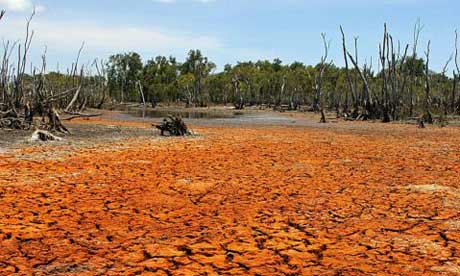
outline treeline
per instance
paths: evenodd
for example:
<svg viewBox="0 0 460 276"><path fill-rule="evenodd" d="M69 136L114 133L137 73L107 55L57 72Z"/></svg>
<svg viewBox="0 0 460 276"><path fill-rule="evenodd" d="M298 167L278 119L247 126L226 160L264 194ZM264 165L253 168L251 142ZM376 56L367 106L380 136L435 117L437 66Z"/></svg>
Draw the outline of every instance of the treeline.
<svg viewBox="0 0 460 276"><path fill-rule="evenodd" d="M418 54L418 43L421 26L416 24L413 45L397 45L385 27L383 40L379 47L379 58L375 69L371 63L359 64L358 43L357 39L351 52L347 49L345 34L342 30L345 67L338 67L327 58L330 46L323 34L324 54L317 65L306 65L300 62L285 64L279 59L250 62L240 62L235 65L225 65L222 72L215 72L216 65L202 54L200 50L191 50L185 61L180 62L174 57L158 56L143 63L139 54L133 53L113 55L107 64L107 74L110 98L118 102L146 102L154 106L158 103L184 103L189 107L195 106L200 107L215 104L232 104L238 109L253 106L264 106L277 109L321 111L328 110L336 111L338 115L353 119L380 119L385 122L423 115L425 122L432 122L434 114L441 116L460 113L460 98L458 94L458 80L460 73L458 62L457 35L455 35L455 45L452 56L447 61L442 72L435 72L430 69L430 43L426 46L423 57ZM446 71L450 64L455 68L451 75Z"/></svg>

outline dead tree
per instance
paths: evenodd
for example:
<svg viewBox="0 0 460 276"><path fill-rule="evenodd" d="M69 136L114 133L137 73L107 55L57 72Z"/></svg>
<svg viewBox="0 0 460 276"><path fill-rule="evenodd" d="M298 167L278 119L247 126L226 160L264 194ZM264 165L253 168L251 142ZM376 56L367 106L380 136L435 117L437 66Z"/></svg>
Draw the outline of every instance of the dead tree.
<svg viewBox="0 0 460 276"><path fill-rule="evenodd" d="M321 58L319 70L315 78L315 95L313 109L314 111L318 111L321 113L321 117L320 122L323 123L327 123L326 118L324 112L324 108L322 98L323 79L326 68L330 65L327 62L330 46L330 42L327 42L325 33L322 33L321 35L323 42L324 50L324 54Z"/></svg>
<svg viewBox="0 0 460 276"><path fill-rule="evenodd" d="M100 98L99 102L96 106L96 108L101 109L107 99L108 82L107 71L107 65L101 60L99 64L97 60L95 60L93 64L94 64L96 69L98 80L97 85L98 83L98 88L101 92L102 94Z"/></svg>
<svg viewBox="0 0 460 276"><path fill-rule="evenodd" d="M82 67L80 75L80 82L76 91L73 96L71 101L69 103L65 109L65 112L69 112L75 110L75 105L77 101L80 94L80 92L82 89L83 70L83 68Z"/></svg>
<svg viewBox="0 0 460 276"><path fill-rule="evenodd" d="M352 93L354 109L351 120L358 120L360 119L365 120L369 119L374 116L373 107L373 95L369 83L367 73L368 69L366 63L362 69L360 68L358 58L358 38L355 38L355 56L351 55L346 46L346 42L345 33L341 27L342 39L342 45L344 54L344 58L346 66L347 80L349 86ZM361 80L363 84L363 92L361 96L357 96L357 87L356 82L353 83L350 76L348 68L348 59L350 59ZM363 108L360 112L359 107Z"/></svg>
<svg viewBox="0 0 460 276"><path fill-rule="evenodd" d="M412 117L414 112L415 100L414 93L415 95L416 83L417 83L416 68L415 64L417 57L417 51L418 43L423 26L421 25L420 20L418 20L415 25L414 27L412 55L412 60L413 64L411 67L411 73L410 71L411 78L410 89L410 93L409 98L410 96L409 109L409 113L410 117Z"/></svg>
<svg viewBox="0 0 460 276"><path fill-rule="evenodd" d="M388 96L388 75L390 68L386 69L387 60L387 56L389 53L389 36L387 32L387 28L385 23L384 28L384 35L383 42L384 43L379 46L380 58L382 68L381 72L382 78L382 92L381 96L382 106L382 110L383 122L390 122L391 120L389 116L389 112L388 107L389 103Z"/></svg>
<svg viewBox="0 0 460 276"><path fill-rule="evenodd" d="M364 92L363 99L364 97L363 104L363 113L359 115L355 118L365 120L372 118L375 116L373 109L373 94L369 84L369 82L366 73L365 75L366 70L366 66L364 66L364 70L361 70L358 63L357 62L349 52L347 52L348 56L353 64L361 79L363 83Z"/></svg>
<svg viewBox="0 0 460 276"><path fill-rule="evenodd" d="M460 76L460 69L458 61L458 33L456 29L455 34L455 43L454 60L455 68L453 72L453 83L451 99L451 105L452 113L457 113L460 109L460 98L457 102L457 97L456 92L457 94L457 88L458 80Z"/></svg>
<svg viewBox="0 0 460 276"><path fill-rule="evenodd" d="M384 33L383 44L380 45L379 50L380 61L382 68L381 73L382 81L381 106L382 122L389 122L394 120L400 116L401 95L404 94L407 77L403 70L409 45L406 45L403 56L400 55L400 47L398 43L398 51L395 50L394 42L392 37L389 33L386 24L384 26ZM400 66L396 66L399 61Z"/></svg>
<svg viewBox="0 0 460 276"><path fill-rule="evenodd" d="M0 84L2 91L2 102L0 102L0 128L29 129L31 123L32 112L30 104L32 95L24 93L23 84L23 79L25 71L28 53L29 51L33 35L33 31L30 31L30 24L36 12L33 12L31 16L27 19L26 30L26 34L24 44L14 44L10 46L8 41L4 46L4 53L3 57ZM16 68L11 68L10 57L16 46L18 55L17 66ZM3 10L0 14L0 19L2 19L5 13ZM24 111L23 115L20 111Z"/></svg>
<svg viewBox="0 0 460 276"><path fill-rule="evenodd" d="M56 131L66 133L70 133L68 129L63 125L59 110L70 113L78 112L86 107L87 97L82 97L83 67L79 78L76 74L76 70L83 45L78 53L77 60L72 68L69 75L72 79L72 84L75 84L78 77L78 87L68 89L60 93L54 93L47 81L46 76L47 72L46 65L46 48L42 58L42 63L41 68L36 68L31 66L31 73L30 78L25 79L26 73L26 66L34 32L30 30L30 25L35 13L34 11L26 22L26 34L23 44L9 44L9 42L4 43L4 50L0 73L0 128L10 128L28 130L33 126L43 128L52 131ZM16 68L10 60L11 55L17 47L17 55ZM34 115L41 116L42 120L34 122ZM70 102L67 101L68 97L74 93ZM77 104L79 98L83 98L81 102ZM3 17L4 12L0 12L0 16Z"/></svg>
<svg viewBox="0 0 460 276"><path fill-rule="evenodd" d="M347 82L351 93L355 110L359 107L356 106L355 97L356 94L355 87L352 82L351 76L350 76L348 59L347 55L346 40L345 34L343 29L341 25L340 28L342 36L342 42L343 50L345 65L345 69ZM343 112L348 116L349 110L349 93L350 92L346 91L345 98L345 100Z"/></svg>
<svg viewBox="0 0 460 276"><path fill-rule="evenodd" d="M441 103L443 107L443 113L440 119L442 120L444 117L448 115L449 109L449 101L448 99L449 97L447 89L441 87L441 96L440 94L441 99ZM452 53L445 64L442 70L441 75L444 79L448 79L448 77L446 76L449 64L451 63L454 57L454 53ZM455 70L454 73L454 77L453 75L454 81L454 90L452 91L455 91L455 85L456 87L455 78Z"/></svg>
<svg viewBox="0 0 460 276"><path fill-rule="evenodd" d="M424 106L425 112L424 117L424 121L429 124L433 124L433 117L431 111L431 96L430 75L429 67L430 57L430 49L431 41L428 41L427 50L425 53L426 58L425 69L425 102Z"/></svg>
<svg viewBox="0 0 460 276"><path fill-rule="evenodd" d="M379 69L378 78L373 78L372 73L372 59L369 67L366 60L362 68L360 67L358 57L358 39L355 37L355 51L354 56L348 51L346 45L345 33L341 27L343 49L345 62L345 67L348 86L352 94L356 93L356 99L354 102L354 110L351 116L352 120L380 119L384 122L395 120L401 117L403 105L403 96L406 90L408 78L406 62L409 45L405 46L402 56L401 51L400 42L396 48L393 39L388 31L385 23L384 28L383 42L379 46ZM348 66L348 60L350 60L362 83L363 87L362 92L358 95L356 83L352 82ZM371 84L376 84L373 90ZM376 89L380 87L380 93ZM346 108L349 103L345 103Z"/></svg>
<svg viewBox="0 0 460 276"><path fill-rule="evenodd" d="M409 74L407 68L407 57L409 48L409 44L406 44L406 45L402 59L397 58L400 60L399 69L399 74L402 82L400 88L399 92L398 97L395 101L401 105L400 109L404 109L404 96L406 93L407 85L409 77Z"/></svg>

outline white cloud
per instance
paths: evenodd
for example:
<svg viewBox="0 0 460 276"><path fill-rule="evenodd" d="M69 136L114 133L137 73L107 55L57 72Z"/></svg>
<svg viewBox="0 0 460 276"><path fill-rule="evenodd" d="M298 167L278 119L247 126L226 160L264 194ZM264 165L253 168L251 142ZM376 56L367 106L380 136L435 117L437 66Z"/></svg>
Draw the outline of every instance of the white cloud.
<svg viewBox="0 0 460 276"><path fill-rule="evenodd" d="M33 7L32 3L28 0L0 0L0 5L4 6L7 10L18 11L23 11L31 9Z"/></svg>
<svg viewBox="0 0 460 276"><path fill-rule="evenodd" d="M214 50L222 48L223 44L216 38L211 36L168 30L157 28L134 27L118 26L105 26L94 23L75 21L63 21L45 20L37 17L32 23L31 27L35 33L33 47L42 47L47 45L49 52L56 51L62 52L69 51L73 51L80 46L82 42L85 42L85 52L89 54L108 53L114 53L122 51L135 51L139 52L171 54L195 48L206 50ZM0 39L8 39L14 41L23 37L25 24L24 19L14 17L4 21L0 26Z"/></svg>
<svg viewBox="0 0 460 276"><path fill-rule="evenodd" d="M0 6L8 11L21 12L30 12L35 8L38 13L45 11L45 7L41 5L35 4L30 0L0 0Z"/></svg>

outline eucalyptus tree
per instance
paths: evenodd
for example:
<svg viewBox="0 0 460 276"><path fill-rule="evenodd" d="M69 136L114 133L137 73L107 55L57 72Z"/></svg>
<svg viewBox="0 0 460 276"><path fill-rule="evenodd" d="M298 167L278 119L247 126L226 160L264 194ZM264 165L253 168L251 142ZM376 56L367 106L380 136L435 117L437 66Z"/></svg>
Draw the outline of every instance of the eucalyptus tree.
<svg viewBox="0 0 460 276"><path fill-rule="evenodd" d="M180 67L180 71L181 75L192 74L194 79L193 92L191 99L193 105L198 106L202 106L206 105L202 89L203 79L209 76L212 70L215 69L216 65L203 55L200 50L189 50L188 56L186 60Z"/></svg>
<svg viewBox="0 0 460 276"><path fill-rule="evenodd" d="M177 86L178 76L178 63L174 57L157 56L156 58L149 60L142 70L142 84L148 101L150 101L154 107L158 101L163 101L172 102L177 100L179 97Z"/></svg>
<svg viewBox="0 0 460 276"><path fill-rule="evenodd" d="M243 109L245 105L252 105L258 102L259 95L258 94L259 87L260 75L258 70L253 62L238 62L238 64L232 68L231 72L228 72L231 76L232 85L233 89L233 103L237 109Z"/></svg>
<svg viewBox="0 0 460 276"><path fill-rule="evenodd" d="M133 52L113 55L109 58L108 67L108 73L109 87L111 92L111 96L115 98L119 94L118 100L123 103L125 100L132 101L138 98L138 89L137 84L141 76L143 66L140 54Z"/></svg>

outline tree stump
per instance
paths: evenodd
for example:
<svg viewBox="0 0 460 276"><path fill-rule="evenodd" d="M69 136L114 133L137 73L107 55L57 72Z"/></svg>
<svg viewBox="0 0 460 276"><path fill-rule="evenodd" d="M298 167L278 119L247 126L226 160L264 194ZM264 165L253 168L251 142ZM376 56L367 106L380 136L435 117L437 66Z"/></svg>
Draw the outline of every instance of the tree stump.
<svg viewBox="0 0 460 276"><path fill-rule="evenodd" d="M327 123L327 122L324 110L322 109L320 110L321 116L320 123Z"/></svg>
<svg viewBox="0 0 460 276"><path fill-rule="evenodd" d="M167 132L169 137L170 136L183 136L190 135L190 130L189 132L187 125L183 122L182 118L173 116L172 117L171 115L166 118L158 125L152 125L161 131L161 136L165 136L165 132Z"/></svg>

